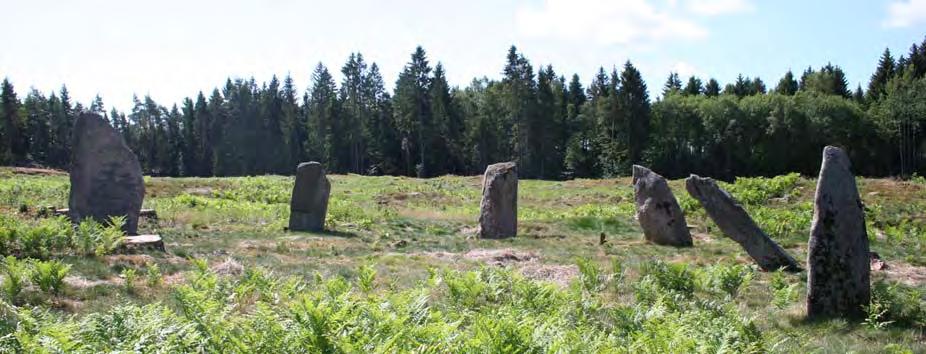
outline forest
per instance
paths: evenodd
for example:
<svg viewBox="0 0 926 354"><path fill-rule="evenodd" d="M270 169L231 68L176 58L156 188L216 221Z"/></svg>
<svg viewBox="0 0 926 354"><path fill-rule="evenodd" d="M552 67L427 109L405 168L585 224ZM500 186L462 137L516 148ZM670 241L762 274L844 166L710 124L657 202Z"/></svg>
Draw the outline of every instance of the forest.
<svg viewBox="0 0 926 354"><path fill-rule="evenodd" d="M78 114L89 111L106 117L137 154L146 174L157 176L239 176L292 173L300 161L320 161L333 173L433 177L447 174L468 175L481 173L488 164L508 160L518 162L521 177L535 179L595 178L628 175L632 164L645 164L673 179L693 173L728 180L736 176L771 176L793 172L810 175L819 167L819 152L825 144L843 146L850 153L856 173L867 176L909 176L926 174L923 139L926 120L926 39L897 58L886 48L866 87L851 88L841 67L831 63L797 72L788 71L772 86L758 77L741 76L724 86L715 79L683 78L672 72L661 87L649 88L632 62L602 69L584 85L578 74L567 77L548 65L535 66L512 45L500 80L477 78L463 88L449 84L443 64L433 64L422 47L415 49L390 92L376 63L368 63L360 53L351 54L341 69L343 80L339 85L328 68L319 62L304 93L288 77L258 84L255 79L228 79L222 86L166 107L148 96L136 98L130 111L107 110L99 95L89 105L73 101L66 87L48 94L35 90L17 93L10 79L4 79L0 96L0 164L67 169L70 160L71 128Z"/></svg>

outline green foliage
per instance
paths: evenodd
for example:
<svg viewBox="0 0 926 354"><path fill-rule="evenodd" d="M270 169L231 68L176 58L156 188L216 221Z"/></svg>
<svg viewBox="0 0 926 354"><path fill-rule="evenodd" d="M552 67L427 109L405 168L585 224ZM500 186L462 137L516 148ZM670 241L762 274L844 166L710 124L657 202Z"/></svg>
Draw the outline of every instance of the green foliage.
<svg viewBox="0 0 926 354"><path fill-rule="evenodd" d="M58 295L64 287L64 279L68 274L72 266L56 260L50 260L48 261L36 261L32 262L31 280L36 285L44 292L54 295Z"/></svg>
<svg viewBox="0 0 926 354"><path fill-rule="evenodd" d="M751 321L745 319L731 306L708 305L685 300L670 307L663 303L622 305L612 309L603 308L589 293L563 290L529 281L501 270L465 273L448 272L443 275L452 281L384 294L353 294L342 278L328 279L322 288L281 286L289 280L266 279L269 285L255 288L254 301L242 307L234 295L235 289L253 280L225 278L207 286L192 284L175 289L176 310L161 304L118 306L83 317L58 317L54 313L34 312L25 308L12 308L15 326L1 328L0 352L37 347L40 339L44 347L63 348L67 351L102 352L129 350L171 352L506 352L573 352L580 351L657 353L666 351L761 352L766 346L765 339ZM460 281L470 288L479 288L479 302L457 302L453 297L445 298L442 293L454 294L452 283Z"/></svg>
<svg viewBox="0 0 926 354"><path fill-rule="evenodd" d="M145 274L146 278L146 282L149 287L155 287L160 286L163 282L163 275L158 264L156 263L150 263L146 265L146 272Z"/></svg>
<svg viewBox="0 0 926 354"><path fill-rule="evenodd" d="M891 283L883 281L877 281L872 284L872 300L867 312L866 324L879 328L892 324L900 326L911 327L926 329L926 295L923 290L898 283Z"/></svg>
<svg viewBox="0 0 926 354"><path fill-rule="evenodd" d="M371 264L364 264L359 267L358 274L358 285L363 292L367 293L373 290L376 274L376 270L375 265Z"/></svg>
<svg viewBox="0 0 926 354"><path fill-rule="evenodd" d="M799 283L790 283L788 280L788 274L781 270L773 272L769 282L769 289L772 296L772 302L778 309L784 309L792 303L797 300Z"/></svg>
<svg viewBox="0 0 926 354"><path fill-rule="evenodd" d="M120 275L123 279L126 292L131 293L129 294L135 293L136 289L135 283L137 279L137 271L133 268L124 268Z"/></svg>
<svg viewBox="0 0 926 354"><path fill-rule="evenodd" d="M576 261L580 274L581 283L584 289L589 292L595 292L600 291L603 285L601 271L597 264L593 261L587 258L578 258Z"/></svg>
<svg viewBox="0 0 926 354"><path fill-rule="evenodd" d="M0 266L3 275L2 290L8 300L15 303L19 295L25 286L28 279L29 273L28 263L18 260L13 256L8 256L3 259L3 263Z"/></svg>
<svg viewBox="0 0 926 354"><path fill-rule="evenodd" d="M746 266L737 264L733 265L716 264L705 269L704 280L707 289L717 292L726 294L731 298L736 298L742 288L747 286L752 279L754 272L751 268Z"/></svg>

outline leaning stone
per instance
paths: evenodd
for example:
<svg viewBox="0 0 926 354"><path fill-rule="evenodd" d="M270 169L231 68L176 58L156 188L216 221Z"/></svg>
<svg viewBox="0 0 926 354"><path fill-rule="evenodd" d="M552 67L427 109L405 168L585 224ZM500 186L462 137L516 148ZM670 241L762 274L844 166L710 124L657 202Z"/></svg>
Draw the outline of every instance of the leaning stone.
<svg viewBox="0 0 926 354"><path fill-rule="evenodd" d="M124 238L122 246L122 251L126 253L133 253L148 250L154 250L164 252L166 251L164 243L162 239L159 235L139 235L135 236L128 236Z"/></svg>
<svg viewBox="0 0 926 354"><path fill-rule="evenodd" d="M683 213L666 180L661 176L642 166L633 165L633 176L634 194L636 206L636 218L644 232L645 239L655 244L682 247L692 246L693 242Z"/></svg>
<svg viewBox="0 0 926 354"><path fill-rule="evenodd" d="M289 231L323 231L324 227L330 190L330 183L321 164L317 162L300 163L297 168L295 182L291 199Z"/></svg>
<svg viewBox="0 0 926 354"><path fill-rule="evenodd" d="M686 181L686 188L689 194L701 204L718 227L729 237L741 245L763 270L770 271L781 269L793 272L801 271L799 264L764 232L760 228L736 200L726 191L720 188L712 178L703 178L692 174Z"/></svg>
<svg viewBox="0 0 926 354"><path fill-rule="evenodd" d="M514 162L492 164L486 168L483 180L483 193L480 207L479 226L478 233L481 238L504 238L517 236L517 203L518 181L517 168Z"/></svg>
<svg viewBox="0 0 926 354"><path fill-rule="evenodd" d="M73 222L77 223L86 218L91 218L102 223L107 223L112 216L125 216L125 223L122 229L131 236L137 233L138 218L144 196L145 190L141 167L135 155L128 147L119 133L109 125L107 121L95 114L83 114L78 117L74 127L73 157L70 176L69 216Z"/></svg>
<svg viewBox="0 0 926 354"><path fill-rule="evenodd" d="M858 318L865 316L865 308L870 304L870 254L863 209L848 156L839 148L828 146L823 151L823 160L815 194L813 219L808 247L808 289L806 303L808 317L835 317Z"/></svg>

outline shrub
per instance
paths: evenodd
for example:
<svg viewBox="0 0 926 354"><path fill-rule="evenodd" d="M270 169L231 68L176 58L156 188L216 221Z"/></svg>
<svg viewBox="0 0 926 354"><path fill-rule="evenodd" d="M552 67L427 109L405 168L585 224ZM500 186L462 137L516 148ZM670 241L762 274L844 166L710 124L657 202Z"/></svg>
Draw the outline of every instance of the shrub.
<svg viewBox="0 0 926 354"><path fill-rule="evenodd" d="M57 296L63 288L64 283L63 280L70 271L71 266L56 260L49 261L34 261L32 264L32 271L31 276L32 282L38 286L43 292L50 293Z"/></svg>
<svg viewBox="0 0 926 354"><path fill-rule="evenodd" d="M125 290L129 293L134 293L136 289L135 287L135 283L137 276L137 271L133 268L126 268L120 273L124 281Z"/></svg>
<svg viewBox="0 0 926 354"><path fill-rule="evenodd" d="M157 263L149 263L146 267L146 281L149 287L154 287L158 286L163 283L163 276L159 266Z"/></svg>
<svg viewBox="0 0 926 354"><path fill-rule="evenodd" d="M13 256L8 256L3 259L2 265L2 270L4 277L2 285L2 290L5 295L10 301L15 303L16 299L25 286L28 274L28 265L23 261L18 260Z"/></svg>
<svg viewBox="0 0 926 354"><path fill-rule="evenodd" d="M655 281L655 285L662 289L674 292L689 298L693 293L695 289L695 279L693 274L686 264L678 264L668 263L661 261L651 261L643 264L641 271L644 277L650 277Z"/></svg>
<svg viewBox="0 0 926 354"><path fill-rule="evenodd" d="M773 272L770 278L769 287L772 297L772 302L777 308L782 309L786 307L791 303L797 299L798 293L797 289L799 285L798 283L790 283L787 281L786 274L783 270L778 270Z"/></svg>
<svg viewBox="0 0 926 354"><path fill-rule="evenodd" d="M742 265L725 265L717 264L706 269L704 282L707 289L717 292L723 293L733 298L737 296L741 288L748 285L752 278L753 272L749 267Z"/></svg>
<svg viewBox="0 0 926 354"><path fill-rule="evenodd" d="M891 283L883 281L876 281L872 287L872 299L868 311L867 324L880 328L892 323L902 326L926 329L926 297L922 290L897 283Z"/></svg>
<svg viewBox="0 0 926 354"><path fill-rule="evenodd" d="M601 290L602 285L601 274L601 270L595 262L587 258L578 258L576 261L580 274L581 284L586 291L595 292Z"/></svg>
<svg viewBox="0 0 926 354"><path fill-rule="evenodd" d="M371 291L374 287L374 283L376 275L376 270L374 265L370 264L360 265L358 272L358 286L360 290L366 293Z"/></svg>

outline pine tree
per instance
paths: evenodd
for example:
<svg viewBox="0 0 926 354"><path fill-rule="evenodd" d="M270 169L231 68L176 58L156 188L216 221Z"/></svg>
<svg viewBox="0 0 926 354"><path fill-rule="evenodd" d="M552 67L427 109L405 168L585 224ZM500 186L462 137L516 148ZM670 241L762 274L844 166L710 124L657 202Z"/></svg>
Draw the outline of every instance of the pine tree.
<svg viewBox="0 0 926 354"><path fill-rule="evenodd" d="M642 162L643 152L647 145L649 136L651 107L646 85L639 71L628 61L624 64L624 69L621 74L621 88L618 94L620 105L627 127L628 134L626 143L628 154L626 163L622 163L621 171L629 171L630 165Z"/></svg>
<svg viewBox="0 0 926 354"><path fill-rule="evenodd" d="M201 105L198 98L196 103L197 116L203 117L203 113L207 114L211 117L210 134L208 135L213 144L204 146L210 147L212 153L208 154L206 150L203 151L204 155L203 161L206 166L211 161L211 168L209 168L209 175L220 176L228 176L225 172L231 169L229 166L233 163L230 156L226 156L223 142L226 134L225 129L227 114L224 99L220 90L217 88L213 90L207 103ZM203 124L209 119L199 119L200 123Z"/></svg>
<svg viewBox="0 0 926 354"><path fill-rule="evenodd" d="M431 154L428 165L433 166L431 173L438 175L450 173L461 173L464 165L462 151L462 137L464 130L463 123L459 116L442 64L438 63L435 67L433 76L429 89L430 113L435 134L430 135L430 151L444 151L444 154Z"/></svg>
<svg viewBox="0 0 926 354"><path fill-rule="evenodd" d="M750 93L750 95L766 94L767 92L767 88L764 82L758 77L756 77L752 82Z"/></svg>
<svg viewBox="0 0 926 354"><path fill-rule="evenodd" d="M2 119L3 129L3 148L0 157L4 163L20 163L25 162L28 148L26 138L24 135L23 122L20 112L20 103L15 92L14 86L8 79L4 79L0 88L0 119Z"/></svg>
<svg viewBox="0 0 926 354"><path fill-rule="evenodd" d="M411 59L400 74L396 84L394 103L394 110L398 129L401 134L402 149L406 166L406 174L421 177L431 176L426 157L431 152L428 148L432 133L431 112L428 92L431 82L431 68L428 62L425 51L419 45L412 54Z"/></svg>
<svg viewBox="0 0 926 354"><path fill-rule="evenodd" d="M695 76L691 76L682 92L684 95L691 96L697 96L702 94L704 90L701 80Z"/></svg>
<svg viewBox="0 0 926 354"><path fill-rule="evenodd" d="M302 108L297 101L297 94L294 82L291 76L287 75L284 79L281 93L282 97L282 118L286 141L285 145L288 150L286 156L288 159L282 172L287 174L292 173L297 165L305 160L305 142L307 138L307 123L302 112Z"/></svg>
<svg viewBox="0 0 926 354"><path fill-rule="evenodd" d="M782 95L788 95L788 96L796 94L799 86L797 81L794 78L794 76L791 70L788 70L779 82L775 88L774 92Z"/></svg>
<svg viewBox="0 0 926 354"><path fill-rule="evenodd" d="M338 118L338 103L336 83L328 70L323 64L318 63L312 77L312 87L305 108L308 115L308 126L309 138L306 144L306 155L309 160L322 162L329 171L337 172L344 171L337 165L337 153L335 143L338 137L334 135L337 129L335 125Z"/></svg>
<svg viewBox="0 0 926 354"><path fill-rule="evenodd" d="M879 60L878 66L871 77L867 92L868 96L868 101L874 102L880 99L882 95L884 95L888 81L895 76L895 63L889 49L887 47Z"/></svg>
<svg viewBox="0 0 926 354"><path fill-rule="evenodd" d="M535 113L537 89L532 66L524 56L517 52L516 46L511 46L508 51L506 65L503 71L503 78L502 82L505 92L507 112L506 117L506 125L511 127L510 143L512 151L511 159L519 163L519 175L529 178L534 178L540 175L541 163L540 146L543 142L541 137L542 124Z"/></svg>
<svg viewBox="0 0 926 354"><path fill-rule="evenodd" d="M182 121L181 132L183 143L183 149L181 153L181 159L182 163L181 174L184 176L197 176L199 167L202 163L201 159L201 153L199 150L200 145L199 126L196 115L196 111L194 103L190 98L184 98L182 105ZM202 97L202 92L199 92L199 97Z"/></svg>
<svg viewBox="0 0 926 354"><path fill-rule="evenodd" d="M679 76L676 72L671 72L668 77L663 89L663 97L680 92L682 88L682 83Z"/></svg>
<svg viewBox="0 0 926 354"><path fill-rule="evenodd" d="M50 132L51 112L50 112L47 99L38 91L34 89L26 96L23 102L23 110L26 119L25 123L28 153L34 161L44 165L48 164L49 151L51 141Z"/></svg>
<svg viewBox="0 0 926 354"><path fill-rule="evenodd" d="M373 63L367 76L365 84L367 99L371 108L370 120L366 124L364 128L365 138L369 143L369 151L370 165L366 172L373 175L384 174L396 175L401 173L402 159L401 145L398 140L398 135L392 113L392 99L385 89L385 84L377 64Z"/></svg>
<svg viewBox="0 0 926 354"><path fill-rule="evenodd" d="M370 119L370 109L365 86L367 82L367 65L360 53L352 53L341 71L344 78L341 85L340 101L342 102L340 121L342 129L337 133L338 138L337 149L344 152L340 158L340 165L346 166L351 173L363 173L366 165L366 143L363 138L363 127Z"/></svg>
<svg viewBox="0 0 926 354"><path fill-rule="evenodd" d="M704 92L706 97L716 97L720 95L721 91L719 83L712 77L705 86Z"/></svg>

